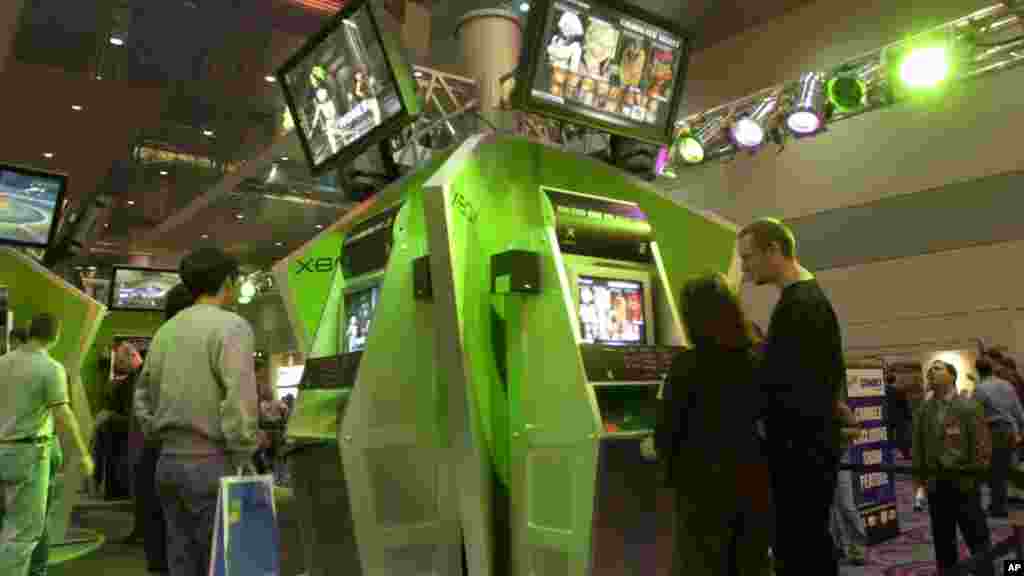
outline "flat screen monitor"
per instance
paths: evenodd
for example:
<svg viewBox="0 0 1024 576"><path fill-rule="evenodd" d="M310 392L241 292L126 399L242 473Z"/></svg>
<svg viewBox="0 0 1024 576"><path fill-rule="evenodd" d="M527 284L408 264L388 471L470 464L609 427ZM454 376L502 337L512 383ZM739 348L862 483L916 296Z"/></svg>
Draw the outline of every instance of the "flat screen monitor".
<svg viewBox="0 0 1024 576"><path fill-rule="evenodd" d="M298 397L299 389L299 385L301 381L304 369L304 365L296 365L292 366L282 366L278 368L277 374L276 387L277 399L283 401L287 396L291 395L293 400Z"/></svg>
<svg viewBox="0 0 1024 576"><path fill-rule="evenodd" d="M115 268L110 293L110 309L122 310L164 311L167 293L176 285L181 282L179 275L176 271L138 268Z"/></svg>
<svg viewBox="0 0 1024 576"><path fill-rule="evenodd" d="M40 249L46 249L54 239L58 226L67 185L67 176L8 165L0 165L0 244L16 245Z"/></svg>
<svg viewBox="0 0 1024 576"><path fill-rule="evenodd" d="M535 0L531 5L521 61L517 70L514 103L519 109L595 128L609 133L656 144L668 144L672 139L676 113L683 90L689 43L687 36L675 31L672 24L656 16L611 0Z"/></svg>
<svg viewBox="0 0 1024 576"><path fill-rule="evenodd" d="M641 281L585 276L579 276L576 281L578 293L578 309L581 337L584 342L617 345L637 345L646 343L647 322L644 298L645 287Z"/></svg>
<svg viewBox="0 0 1024 576"><path fill-rule="evenodd" d="M278 71L277 75L312 172L318 174L330 167L348 164L373 145L394 135L420 113L415 81L394 34L383 34L370 4L364 0L349 3L339 13Z"/></svg>
<svg viewBox="0 0 1024 576"><path fill-rule="evenodd" d="M349 353L361 351L365 349L374 312L379 296L379 286L375 286L346 294L345 299L345 313L346 317L345 338L345 352Z"/></svg>

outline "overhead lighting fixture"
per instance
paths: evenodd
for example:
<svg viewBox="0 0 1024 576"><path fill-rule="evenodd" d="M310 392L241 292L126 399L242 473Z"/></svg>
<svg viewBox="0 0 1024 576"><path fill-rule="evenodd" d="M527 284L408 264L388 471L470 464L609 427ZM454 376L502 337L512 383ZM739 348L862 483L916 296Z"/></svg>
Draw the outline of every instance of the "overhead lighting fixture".
<svg viewBox="0 0 1024 576"><path fill-rule="evenodd" d="M699 164L705 160L716 141L721 140L724 116L719 116L707 121L695 129L683 130L674 145L675 155L686 164Z"/></svg>
<svg viewBox="0 0 1024 576"><path fill-rule="evenodd" d="M321 224L318 224L314 227L319 230L321 230L325 227Z"/></svg>
<svg viewBox="0 0 1024 576"><path fill-rule="evenodd" d="M201 239L209 239L209 235L207 234L202 234L201 237Z"/></svg>
<svg viewBox="0 0 1024 576"><path fill-rule="evenodd" d="M826 93L828 100L834 107L835 111L843 114L857 111L867 105L867 86L859 74L845 72L837 74L828 80L826 84Z"/></svg>
<svg viewBox="0 0 1024 576"><path fill-rule="evenodd" d="M245 215L241 213L237 213L239 214L236 214L236 219L240 220L244 219Z"/></svg>
<svg viewBox="0 0 1024 576"><path fill-rule="evenodd" d="M768 128L766 124L775 112L778 104L778 98L775 94L763 100L749 113L736 120L730 130L730 135L734 143L740 148L750 150L756 149L763 144Z"/></svg>
<svg viewBox="0 0 1024 576"><path fill-rule="evenodd" d="M268 83L276 83L276 77L272 75L266 75L264 80Z"/></svg>
<svg viewBox="0 0 1024 576"><path fill-rule="evenodd" d="M238 300L238 303L244 305L251 303L252 299L251 297L240 296Z"/></svg>
<svg viewBox="0 0 1024 576"><path fill-rule="evenodd" d="M888 76L895 96L900 97L919 95L938 92L942 90L955 75L957 62L956 57L955 42L948 33L936 33L925 35L888 48L884 52L883 58L886 64Z"/></svg>
<svg viewBox="0 0 1024 576"><path fill-rule="evenodd" d="M422 71L416 70L414 72L414 77L419 78L421 78L423 75Z"/></svg>
<svg viewBox="0 0 1024 576"><path fill-rule="evenodd" d="M83 106L75 104L71 106L72 110L78 112L83 110L84 108Z"/></svg>
<svg viewBox="0 0 1024 576"><path fill-rule="evenodd" d="M133 200L128 200L127 203L129 206L133 206L135 205L135 201Z"/></svg>
<svg viewBox="0 0 1024 576"><path fill-rule="evenodd" d="M215 134L213 130L208 129L204 129L202 132L203 135L207 137L214 137Z"/></svg>
<svg viewBox="0 0 1024 576"><path fill-rule="evenodd" d="M279 161L286 162L290 159L289 158L288 156L281 156Z"/></svg>
<svg viewBox="0 0 1024 576"><path fill-rule="evenodd" d="M525 2L524 2L520 4L519 8L521 12L528 12L530 7L529 3Z"/></svg>
<svg viewBox="0 0 1024 576"><path fill-rule="evenodd" d="M806 136L816 134L825 124L825 106L826 102L825 91L824 74L813 72L804 74L799 81L797 94L792 107L786 119L786 125L795 136Z"/></svg>
<svg viewBox="0 0 1024 576"><path fill-rule="evenodd" d="M282 242L275 242L275 246L281 247L285 244Z"/></svg>
<svg viewBox="0 0 1024 576"><path fill-rule="evenodd" d="M255 296L257 291L254 284L251 280L247 280L240 286L240 293L242 298L251 299Z"/></svg>
<svg viewBox="0 0 1024 576"><path fill-rule="evenodd" d="M119 37L115 36L111 36L109 39L110 44L116 46L123 46L125 43L123 39Z"/></svg>
<svg viewBox="0 0 1024 576"><path fill-rule="evenodd" d="M166 176L169 174L168 171L164 170L162 170L159 172L161 176Z"/></svg>
<svg viewBox="0 0 1024 576"><path fill-rule="evenodd" d="M103 79L102 75L98 74L95 77L96 80L101 80Z"/></svg>
<svg viewBox="0 0 1024 576"><path fill-rule="evenodd" d="M43 152L43 157L47 159L51 159L54 158L54 153L50 152L45 152L44 154Z"/></svg>

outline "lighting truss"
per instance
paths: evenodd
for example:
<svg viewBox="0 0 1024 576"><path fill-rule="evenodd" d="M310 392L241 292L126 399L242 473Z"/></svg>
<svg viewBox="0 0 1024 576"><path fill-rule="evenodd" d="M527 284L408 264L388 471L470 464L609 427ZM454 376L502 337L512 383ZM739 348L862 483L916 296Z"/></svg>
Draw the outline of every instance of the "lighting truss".
<svg viewBox="0 0 1024 576"><path fill-rule="evenodd" d="M824 125L814 133L820 133L827 125L894 104L910 96L894 87L886 55L912 46L923 38L944 38L955 48L952 81L962 81L1013 67L1024 62L1024 3L1015 1L999 3L915 36L883 47L850 60L819 74L823 77L825 89L841 91L853 101L842 107L826 99L823 106ZM774 137L779 144L785 136L785 119L788 114L802 110L811 99L806 90L808 73L799 80L770 87L732 102L692 115L677 122L676 149L684 143L692 145L692 135L699 134L711 136L709 128L729 130L739 121L754 115L773 99L780 98L779 114L764 120L765 140ZM704 150L701 160L690 164L730 158L742 149L734 140L718 138L715 145ZM681 154L672 154L671 161L675 166L684 165Z"/></svg>

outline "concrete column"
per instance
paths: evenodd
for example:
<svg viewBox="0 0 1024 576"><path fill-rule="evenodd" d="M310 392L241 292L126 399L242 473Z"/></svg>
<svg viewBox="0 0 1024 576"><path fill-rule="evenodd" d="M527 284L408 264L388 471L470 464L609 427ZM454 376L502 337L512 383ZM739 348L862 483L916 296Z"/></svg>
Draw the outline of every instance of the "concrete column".
<svg viewBox="0 0 1024 576"><path fill-rule="evenodd" d="M500 110L501 92L499 82L500 77L512 71L518 66L522 36L522 25L517 15L513 12L501 9L483 9L469 12L462 17L457 25L456 32L460 42L462 59L469 76L477 81L481 115L501 129L514 129L514 117Z"/></svg>
<svg viewBox="0 0 1024 576"><path fill-rule="evenodd" d="M15 39L18 29L20 13L24 4L24 0L3 0L0 4L0 73L5 70L9 61L12 57Z"/></svg>

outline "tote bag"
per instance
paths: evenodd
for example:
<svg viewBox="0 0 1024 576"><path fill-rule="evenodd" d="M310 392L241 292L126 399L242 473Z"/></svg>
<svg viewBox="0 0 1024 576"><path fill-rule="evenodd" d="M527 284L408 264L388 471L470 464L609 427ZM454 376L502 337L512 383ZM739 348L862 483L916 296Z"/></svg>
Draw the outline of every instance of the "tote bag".
<svg viewBox="0 0 1024 576"><path fill-rule="evenodd" d="M243 475L241 469L238 475L221 478L210 559L209 576L280 576L280 542L273 496L273 475Z"/></svg>

